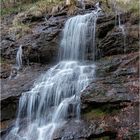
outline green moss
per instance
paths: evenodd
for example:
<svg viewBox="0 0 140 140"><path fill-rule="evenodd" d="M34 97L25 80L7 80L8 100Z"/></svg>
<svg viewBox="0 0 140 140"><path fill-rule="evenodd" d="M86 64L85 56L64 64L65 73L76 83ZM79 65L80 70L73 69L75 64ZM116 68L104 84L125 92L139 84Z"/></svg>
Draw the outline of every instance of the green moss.
<svg viewBox="0 0 140 140"><path fill-rule="evenodd" d="M93 119L95 116L95 118L98 117L102 117L106 115L106 114L99 109L95 109L85 114L84 117L87 119Z"/></svg>
<svg viewBox="0 0 140 140"><path fill-rule="evenodd" d="M92 108L88 110L86 110L85 114L84 112L84 117L89 120L92 119L96 118L100 118L108 115L114 115L118 113L119 113L120 109L120 106L119 105L107 104L105 105L101 105L97 107Z"/></svg>
<svg viewBox="0 0 140 140"><path fill-rule="evenodd" d="M2 8L1 10L1 14L2 16L7 14L14 13L18 12L18 8Z"/></svg>
<svg viewBox="0 0 140 140"><path fill-rule="evenodd" d="M5 64L7 62L2 58L0 56L0 64Z"/></svg>
<svg viewBox="0 0 140 140"><path fill-rule="evenodd" d="M136 133L138 134L135 134L131 136L131 140L139 140L140 136L140 134Z"/></svg>
<svg viewBox="0 0 140 140"><path fill-rule="evenodd" d="M101 110L107 114L113 114L111 115L119 113L120 109L120 106L119 105L107 104L108 105L103 105L101 108Z"/></svg>

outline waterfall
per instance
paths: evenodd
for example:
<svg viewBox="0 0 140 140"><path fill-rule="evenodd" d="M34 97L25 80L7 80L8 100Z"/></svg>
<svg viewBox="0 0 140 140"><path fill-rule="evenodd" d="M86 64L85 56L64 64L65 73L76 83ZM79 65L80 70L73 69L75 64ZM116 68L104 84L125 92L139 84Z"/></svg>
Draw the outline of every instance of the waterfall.
<svg viewBox="0 0 140 140"><path fill-rule="evenodd" d="M97 18L98 8L94 12L84 15L79 15L71 18L66 22L63 33L63 36L60 47L60 59L59 63L52 67L45 73L40 76L36 81L33 86L31 90L22 94L19 101L19 106L16 123L12 130L7 135L5 139L6 140L52 140L54 132L59 128L60 128L67 122L70 117L74 119L77 124L80 119L80 94L89 84L94 78L95 68L95 64L86 64L86 60L85 55L87 47L87 38L91 35L91 29L95 29L96 27L90 28L91 24L93 26L97 25L93 22L96 22L95 18Z"/></svg>
<svg viewBox="0 0 140 140"><path fill-rule="evenodd" d="M95 17L94 19L94 14L90 13L90 14L83 15L79 15L75 17L71 18L66 22L64 31L63 32L64 36L61 42L60 59L61 60L85 60L86 58L86 56L85 55L88 50L87 46L88 44L87 39L92 36L92 32L90 32L90 28L88 27L91 21L94 24L93 20L96 21Z"/></svg>
<svg viewBox="0 0 140 140"><path fill-rule="evenodd" d="M95 42L96 24L96 23L98 16L98 12L102 11L101 10L100 6L99 8L99 3L98 3L95 5L96 9L91 13L84 15L78 15L69 19L68 20L65 25L65 28L63 32L63 38L61 42L61 47L59 57L60 55L60 60L83 60L87 59L87 56L85 55L88 51L89 48L86 46L90 46L90 50L92 50L93 58L94 60L95 58L95 47L96 49ZM89 39L91 39L90 41L91 45L89 45Z"/></svg>
<svg viewBox="0 0 140 140"><path fill-rule="evenodd" d="M22 45L20 45L20 47L18 49L16 56L16 62L17 70L19 70L22 66Z"/></svg>
<svg viewBox="0 0 140 140"><path fill-rule="evenodd" d="M121 14L119 12L118 15L119 29L121 30L123 37L123 41L124 53L126 52L126 34L124 25L121 23Z"/></svg>
<svg viewBox="0 0 140 140"><path fill-rule="evenodd" d="M23 56L22 49L22 45L20 45L17 52L16 57L16 62L15 66L12 67L11 72L9 78L10 81L11 79L16 78L17 74L17 71L21 69L22 65L22 54Z"/></svg>
<svg viewBox="0 0 140 140"><path fill-rule="evenodd" d="M117 4L117 0L111 0L111 1L113 4L113 8L115 11L115 23L116 23L118 19L118 28L120 29L123 36L123 40L124 54L126 51L126 34L125 27L121 22L121 13ZM129 1L130 0L126 0L125 2L124 0L124 3L128 3Z"/></svg>

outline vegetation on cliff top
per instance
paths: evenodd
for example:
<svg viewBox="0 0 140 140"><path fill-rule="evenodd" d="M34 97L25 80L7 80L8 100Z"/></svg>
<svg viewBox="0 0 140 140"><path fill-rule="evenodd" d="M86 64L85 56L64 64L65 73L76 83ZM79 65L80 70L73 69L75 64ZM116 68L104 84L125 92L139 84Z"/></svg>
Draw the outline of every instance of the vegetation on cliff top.
<svg viewBox="0 0 140 140"><path fill-rule="evenodd" d="M23 11L25 11L31 8L31 7L35 7L36 6L42 8L40 7L44 8L44 6L47 6L54 5L58 4L63 1L64 3L64 0L28 0L30 1L25 0L21 1L22 0L1 0L1 15L9 14L13 13L17 13ZM124 2L124 0L116 0L118 5L119 5L120 8L126 12L129 11L137 13L139 12L139 0L136 0ZM102 2L104 2L108 5L110 5L112 0L102 0ZM88 1L92 1L90 0L85 0ZM97 0L94 1L97 2Z"/></svg>
<svg viewBox="0 0 140 140"><path fill-rule="evenodd" d="M1 8L2 6L1 10L1 14L2 16L8 14L17 13L28 10L33 7L38 7L42 8L40 7L44 8L44 6L48 6L57 4L63 1L61 0L56 0L54 1L50 0L52 1L46 0L41 0L37 1L37 0L21 1L15 2L15 0L13 0L9 2L7 1L9 0L2 0L1 3Z"/></svg>

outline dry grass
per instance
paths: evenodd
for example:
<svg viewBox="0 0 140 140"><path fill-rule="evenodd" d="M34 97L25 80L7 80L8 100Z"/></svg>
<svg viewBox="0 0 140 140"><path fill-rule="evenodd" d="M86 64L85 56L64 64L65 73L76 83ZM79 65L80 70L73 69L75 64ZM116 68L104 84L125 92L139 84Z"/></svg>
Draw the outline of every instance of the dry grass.
<svg viewBox="0 0 140 140"><path fill-rule="evenodd" d="M14 18L13 23L12 21L13 25L9 30L9 34L13 37L11 38L18 39L28 33L31 33L31 30L29 25L31 24L22 22L29 18L36 18L41 17L47 13L51 13L52 10L58 3L61 4L61 1L56 0L55 2L51 2L50 4L50 2L46 0L41 0L43 1L39 1L31 5L27 5L27 8L25 5L24 10L23 12L19 12Z"/></svg>
<svg viewBox="0 0 140 140"><path fill-rule="evenodd" d="M9 7L3 8L1 10L1 16L5 16L3 15L14 13L26 11L31 8L34 7L35 7L41 11L46 11L46 8L50 8L49 7L57 4L65 0L39 0L39 1L32 3L31 2L25 3L25 2L18 4L17 5L13 7Z"/></svg>
<svg viewBox="0 0 140 140"><path fill-rule="evenodd" d="M139 9L140 1L138 0L102 0L102 5L103 9L107 12L112 12L116 9L114 9L114 4L115 6L115 8L120 11L124 13L125 13L129 12L134 13L138 15L139 11Z"/></svg>
<svg viewBox="0 0 140 140"><path fill-rule="evenodd" d="M127 11L135 13L139 12L139 8L140 2L139 0L128 0L130 1L127 0L127 2L120 0L118 3L118 4L125 12L129 12Z"/></svg>
<svg viewBox="0 0 140 140"><path fill-rule="evenodd" d="M16 40L27 34L32 32L29 26L24 24L19 24L15 26L14 26L9 29L9 35L15 40Z"/></svg>

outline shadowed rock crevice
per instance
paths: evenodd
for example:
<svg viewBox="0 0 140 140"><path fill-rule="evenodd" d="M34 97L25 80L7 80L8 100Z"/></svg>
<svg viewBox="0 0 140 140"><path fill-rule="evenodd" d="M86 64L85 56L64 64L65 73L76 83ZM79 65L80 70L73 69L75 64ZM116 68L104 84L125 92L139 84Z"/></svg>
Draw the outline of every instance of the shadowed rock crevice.
<svg viewBox="0 0 140 140"><path fill-rule="evenodd" d="M105 139L112 140L116 138L116 132L106 131L106 132L99 134L95 135L91 135L87 140L92 140Z"/></svg>
<svg viewBox="0 0 140 140"><path fill-rule="evenodd" d="M1 108L1 121L6 121L7 120L14 119L16 117L16 113L18 105L18 98L20 97L14 98L16 97L10 97L4 100L2 100L1 105L2 105Z"/></svg>

